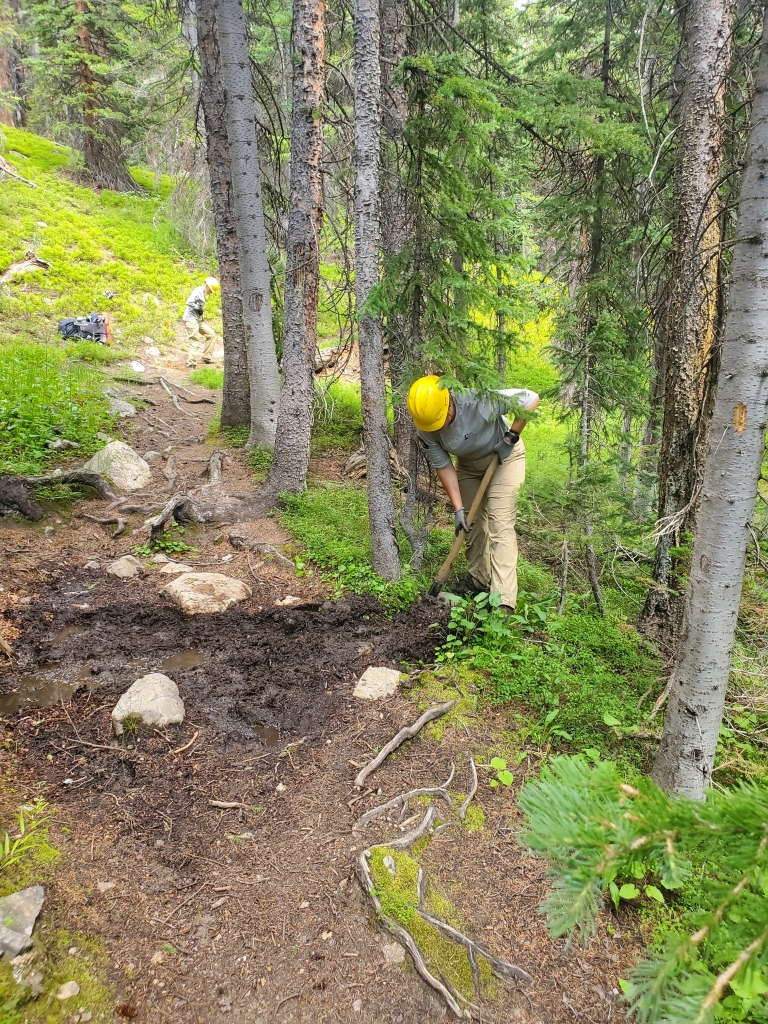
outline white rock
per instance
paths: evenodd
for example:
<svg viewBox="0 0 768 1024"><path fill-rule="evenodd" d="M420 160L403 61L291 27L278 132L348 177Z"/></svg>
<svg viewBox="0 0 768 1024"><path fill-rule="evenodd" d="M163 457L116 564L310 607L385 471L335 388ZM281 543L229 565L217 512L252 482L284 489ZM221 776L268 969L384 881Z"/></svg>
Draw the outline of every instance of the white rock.
<svg viewBox="0 0 768 1024"><path fill-rule="evenodd" d="M47 222L40 220L41 221L36 221L36 225L39 227L43 228L47 228L48 226Z"/></svg>
<svg viewBox="0 0 768 1024"><path fill-rule="evenodd" d="M90 560L85 564L84 568L91 570L98 570L100 567L100 563L95 560Z"/></svg>
<svg viewBox="0 0 768 1024"><path fill-rule="evenodd" d="M129 716L136 718L146 725L159 726L182 723L185 715L185 709L176 684L168 677L160 673L150 673L136 681L120 698L111 715L114 732L118 736L124 732L123 722Z"/></svg>
<svg viewBox="0 0 768 1024"><path fill-rule="evenodd" d="M5 954L8 959L12 959L31 945L31 938L33 927L42 907L45 893L42 886L36 885L9 895L0 899L0 955Z"/></svg>
<svg viewBox="0 0 768 1024"><path fill-rule="evenodd" d="M126 555L107 566L106 572L121 579L127 579L136 577L142 572L143 568L142 563L132 555Z"/></svg>
<svg viewBox="0 0 768 1024"><path fill-rule="evenodd" d="M289 606L296 605L301 603L301 599L292 595L288 595L282 599L275 600L274 604L277 606Z"/></svg>
<svg viewBox="0 0 768 1024"><path fill-rule="evenodd" d="M146 350L147 355L155 358L161 356L161 350L154 344L147 347Z"/></svg>
<svg viewBox="0 0 768 1024"><path fill-rule="evenodd" d="M287 788L281 781L276 787L276 792L281 793L285 792Z"/></svg>
<svg viewBox="0 0 768 1024"><path fill-rule="evenodd" d="M131 369L138 373L141 373L145 372L145 366L140 362L135 360L130 363Z"/></svg>
<svg viewBox="0 0 768 1024"><path fill-rule="evenodd" d="M66 439L56 439L47 443L47 448L52 451L56 452L70 450L75 450L80 448L80 444Z"/></svg>
<svg viewBox="0 0 768 1024"><path fill-rule="evenodd" d="M186 614L208 614L222 612L232 605L251 596L251 588L241 581L218 573L200 572L185 572L166 585L162 591Z"/></svg>
<svg viewBox="0 0 768 1024"><path fill-rule="evenodd" d="M393 857L389 854L384 857L382 862L392 877L396 877L396 863Z"/></svg>
<svg viewBox="0 0 768 1024"><path fill-rule="evenodd" d="M98 473L110 480L118 490L129 492L138 491L152 483L152 473L148 464L128 445L121 441L111 441L85 464L84 470Z"/></svg>
<svg viewBox="0 0 768 1024"><path fill-rule="evenodd" d="M401 673L397 670L384 667L376 667L370 666L363 674L358 681L353 692L353 696L359 699L372 700L391 696L397 691Z"/></svg>
<svg viewBox="0 0 768 1024"><path fill-rule="evenodd" d="M97 883L97 887L100 893L105 893L109 891L115 887L116 883L113 881L101 881Z"/></svg>
<svg viewBox="0 0 768 1024"><path fill-rule="evenodd" d="M186 564L169 561L158 571L163 574L176 575L184 573L194 572L193 568Z"/></svg>
<svg viewBox="0 0 768 1024"><path fill-rule="evenodd" d="M76 981L70 981L60 986L56 993L56 998L63 1001L79 994L80 988Z"/></svg>
<svg viewBox="0 0 768 1024"><path fill-rule="evenodd" d="M383 949L384 958L386 963L394 965L403 963L405 959L405 950L398 942L389 942L384 944Z"/></svg>
<svg viewBox="0 0 768 1024"><path fill-rule="evenodd" d="M166 554L162 552L158 552L152 556L152 560L157 564L168 563L170 560Z"/></svg>
<svg viewBox="0 0 768 1024"><path fill-rule="evenodd" d="M355 999L352 1005L353 1012L361 1012L363 1007L362 999Z"/></svg>

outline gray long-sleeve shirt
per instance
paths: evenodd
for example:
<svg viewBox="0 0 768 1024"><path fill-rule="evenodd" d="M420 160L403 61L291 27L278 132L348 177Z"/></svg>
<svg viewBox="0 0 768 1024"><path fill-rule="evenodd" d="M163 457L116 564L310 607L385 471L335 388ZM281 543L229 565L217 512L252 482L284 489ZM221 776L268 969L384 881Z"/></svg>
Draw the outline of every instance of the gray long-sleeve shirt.
<svg viewBox="0 0 768 1024"><path fill-rule="evenodd" d="M199 322L202 320L207 298L205 291L205 286L202 285L195 288L191 293L186 302L185 309L182 318L183 321L192 322Z"/></svg>
<svg viewBox="0 0 768 1024"><path fill-rule="evenodd" d="M505 389L494 391L490 397L480 397L473 391L452 395L456 410L453 422L437 431L426 432L419 429L417 433L431 465L436 471L450 464L450 455L468 459L479 459L490 454L502 438L507 426L504 414L511 404L527 409L538 397L537 393L529 389ZM510 403L504 399L514 399L515 403Z"/></svg>

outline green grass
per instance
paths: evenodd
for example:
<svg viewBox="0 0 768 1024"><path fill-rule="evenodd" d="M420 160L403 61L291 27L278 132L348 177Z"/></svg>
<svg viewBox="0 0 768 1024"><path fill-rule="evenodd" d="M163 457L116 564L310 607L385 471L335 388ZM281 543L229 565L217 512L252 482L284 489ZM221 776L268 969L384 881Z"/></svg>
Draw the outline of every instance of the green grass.
<svg viewBox="0 0 768 1024"><path fill-rule="evenodd" d="M224 373L223 369L219 369L212 367L203 367L192 371L189 375L190 380L194 383L206 388L213 390L217 390L223 388Z"/></svg>
<svg viewBox="0 0 768 1024"><path fill-rule="evenodd" d="M359 448L363 426L359 385L336 381L326 390L318 390L312 440L312 454L316 456L335 453L349 453Z"/></svg>
<svg viewBox="0 0 768 1024"><path fill-rule="evenodd" d="M0 348L0 472L37 473L54 457L46 445L59 437L78 442L81 446L78 456L87 455L101 446L96 435L109 421L108 404L102 392L103 380L96 372L84 364L67 361L64 349L40 345L6 344Z"/></svg>

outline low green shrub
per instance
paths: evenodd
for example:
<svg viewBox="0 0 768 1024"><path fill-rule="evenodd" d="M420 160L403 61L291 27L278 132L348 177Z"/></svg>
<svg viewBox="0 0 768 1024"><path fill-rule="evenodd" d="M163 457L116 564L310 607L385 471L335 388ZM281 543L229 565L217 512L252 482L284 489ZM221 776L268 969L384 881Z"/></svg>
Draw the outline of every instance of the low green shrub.
<svg viewBox="0 0 768 1024"><path fill-rule="evenodd" d="M223 386L224 370L209 366L196 369L190 372L189 379L194 383L200 386L213 390L220 390Z"/></svg>

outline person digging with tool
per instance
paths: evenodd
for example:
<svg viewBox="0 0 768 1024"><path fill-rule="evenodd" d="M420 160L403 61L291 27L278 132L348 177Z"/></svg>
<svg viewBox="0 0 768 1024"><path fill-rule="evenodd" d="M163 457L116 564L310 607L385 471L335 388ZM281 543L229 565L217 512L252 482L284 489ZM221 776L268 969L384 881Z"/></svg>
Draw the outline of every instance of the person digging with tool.
<svg viewBox="0 0 768 1024"><path fill-rule="evenodd" d="M466 554L469 572L478 592L499 592L503 609L509 613L514 610L518 594L517 571L518 551L515 523L519 493L525 478L525 448L519 436L527 420L519 416L509 425L503 413L512 405L524 411L534 411L539 403L538 393L528 389L509 389L494 391L488 398L471 391L455 395L439 386L439 376L420 377L410 389L406 405L417 428L419 442L454 508L455 533L466 532ZM488 467L498 460L498 465L479 506L473 524L468 526L466 517ZM456 467L450 458L456 456Z"/></svg>
<svg viewBox="0 0 768 1024"><path fill-rule="evenodd" d="M207 299L212 292L219 289L219 281L213 277L208 277L203 284L193 289L186 303L182 319L188 332L189 347L188 354L188 368L195 368L196 362L194 353L196 343L202 341L204 347L203 354L203 362L209 364L213 362L213 355L216 336L214 330L202 320Z"/></svg>

